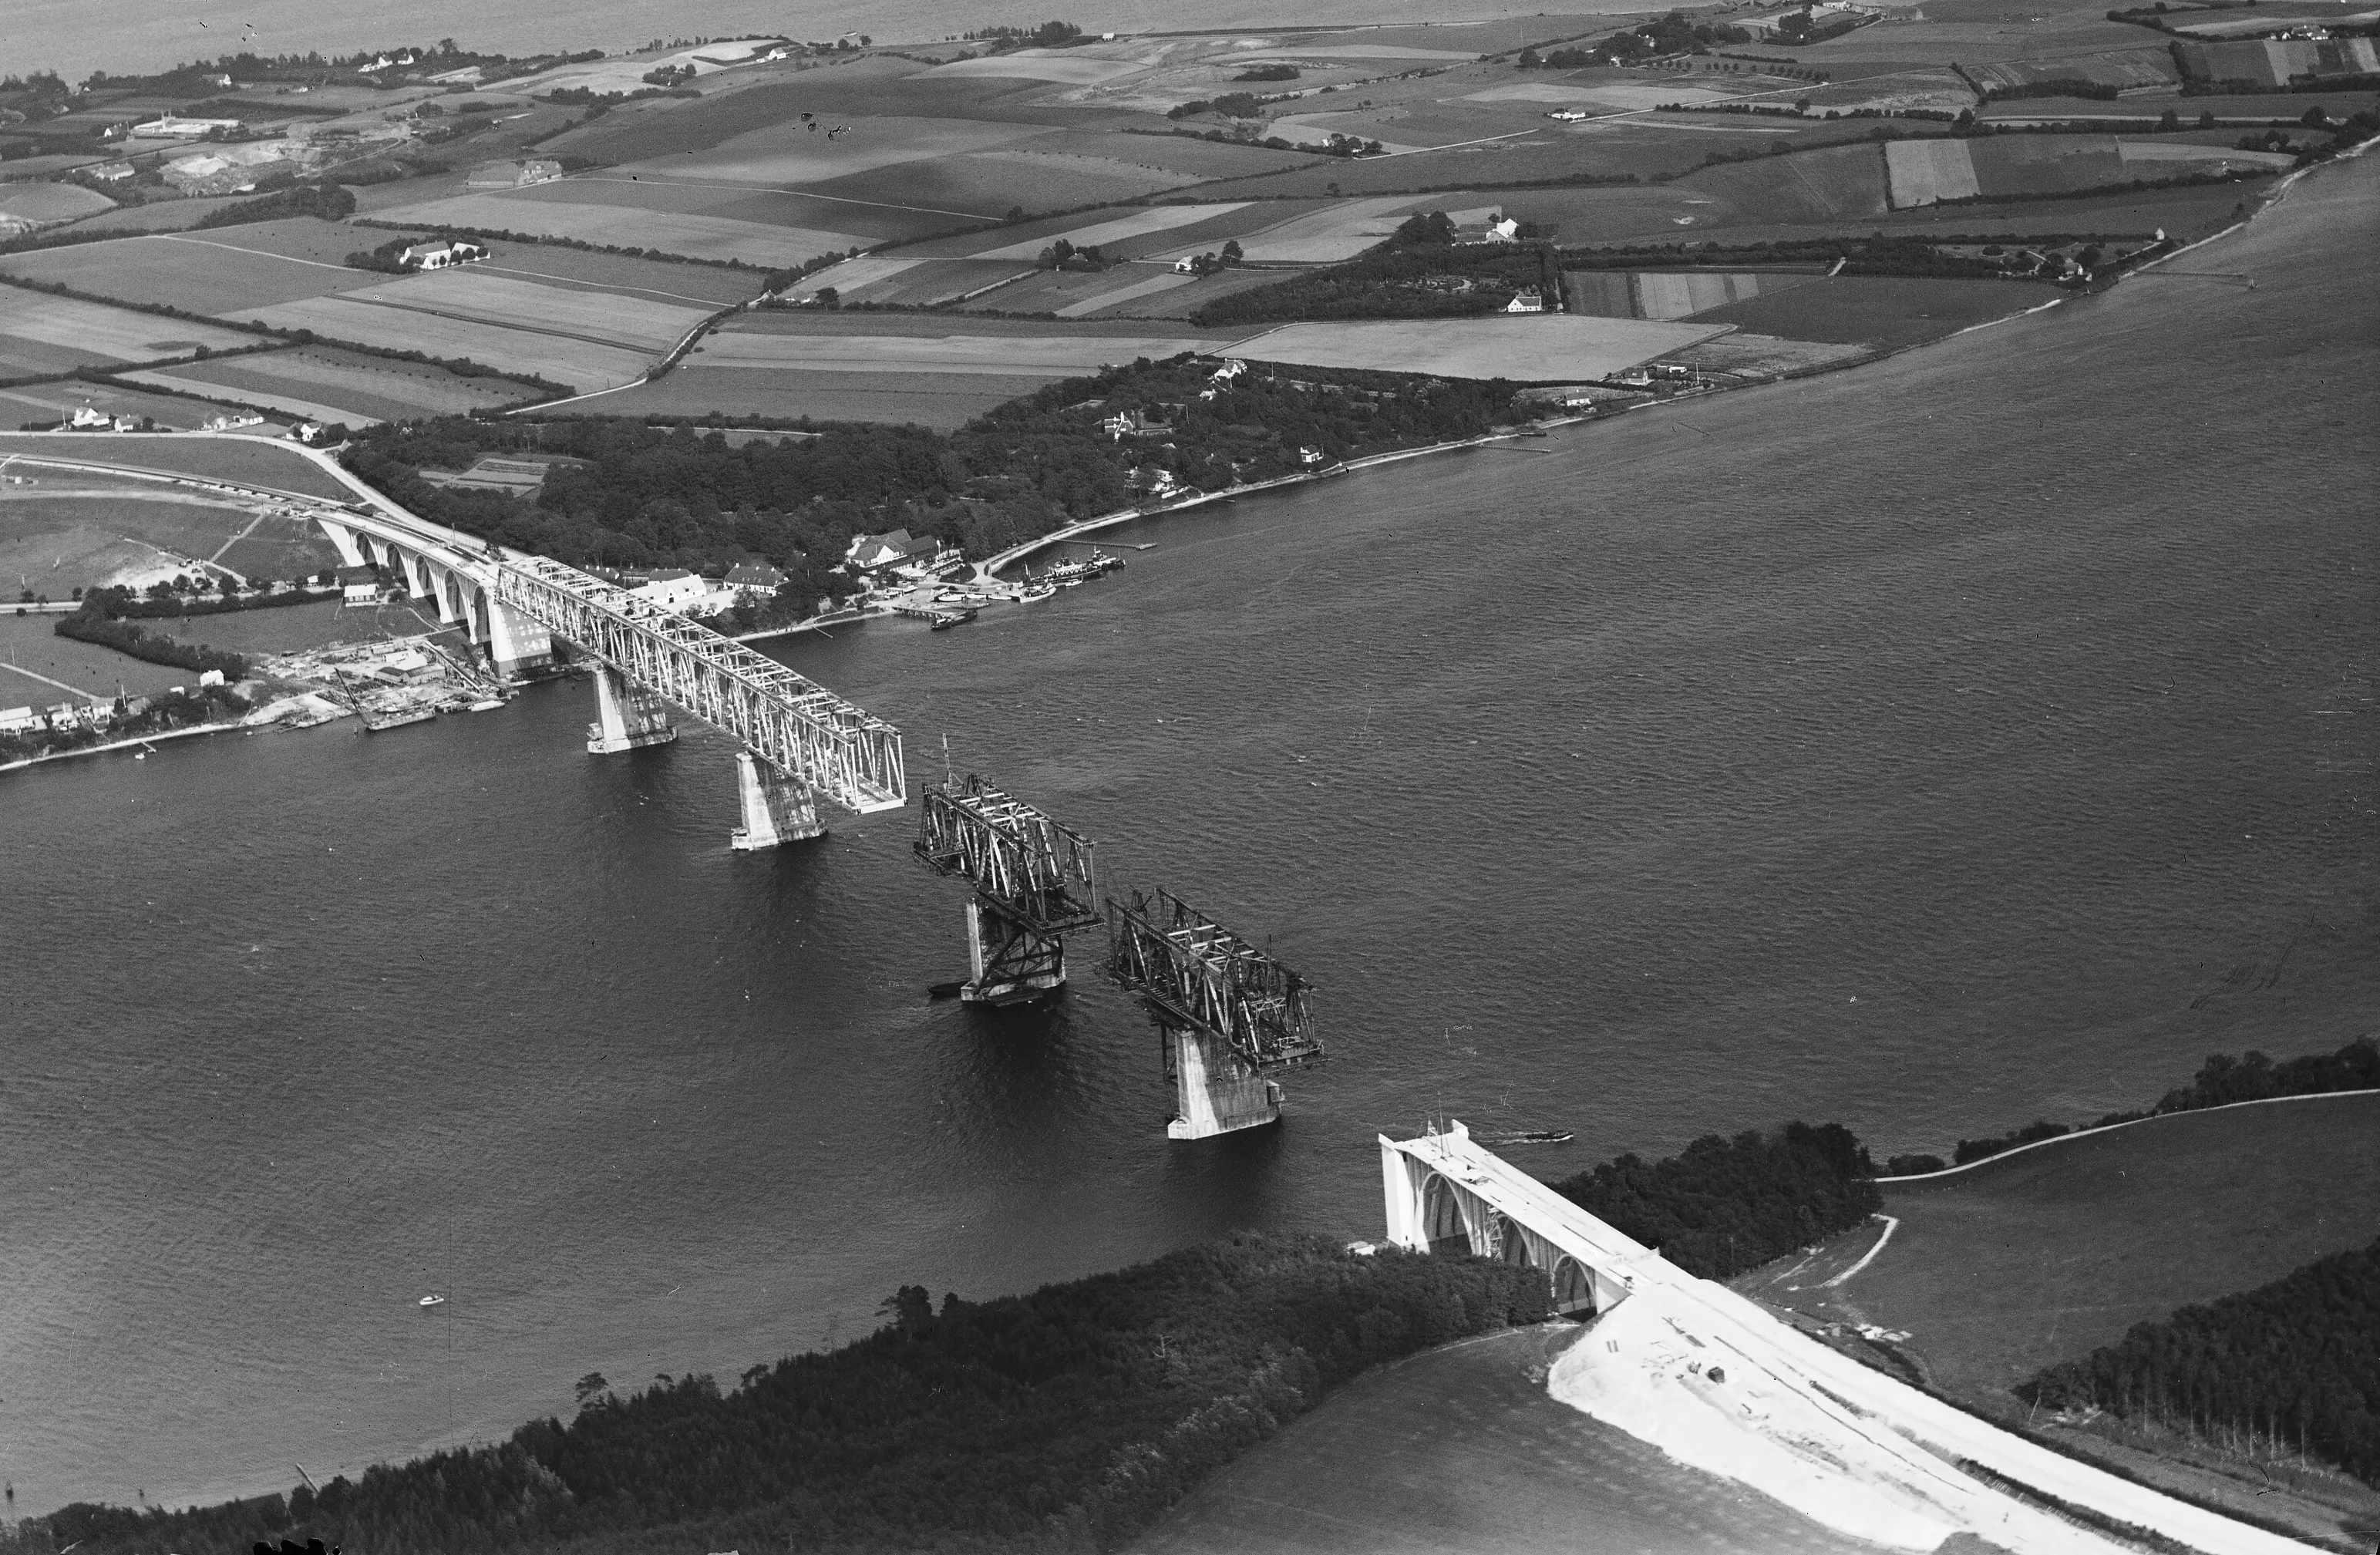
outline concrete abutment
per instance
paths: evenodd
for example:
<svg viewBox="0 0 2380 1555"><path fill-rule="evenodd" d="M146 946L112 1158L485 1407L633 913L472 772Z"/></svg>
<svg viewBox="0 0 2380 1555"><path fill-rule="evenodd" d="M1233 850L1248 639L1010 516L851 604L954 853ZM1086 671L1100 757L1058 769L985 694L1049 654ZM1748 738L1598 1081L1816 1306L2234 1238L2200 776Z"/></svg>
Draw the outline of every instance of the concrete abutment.
<svg viewBox="0 0 2380 1555"><path fill-rule="evenodd" d="M756 851L824 835L827 829L819 817L817 796L806 782L784 773L749 751L739 750L735 757L742 823L731 836L731 846L741 851Z"/></svg>
<svg viewBox="0 0 2380 1555"><path fill-rule="evenodd" d="M659 697L636 686L608 665L598 666L595 677L599 718L589 725L588 750L596 754L613 754L674 741L677 733L671 720L668 704Z"/></svg>
<svg viewBox="0 0 2380 1555"><path fill-rule="evenodd" d="M1171 1139L1198 1139L1278 1122L1282 1091L1221 1039L1200 1031L1169 1027L1161 1032L1175 1087L1175 1114L1166 1127Z"/></svg>

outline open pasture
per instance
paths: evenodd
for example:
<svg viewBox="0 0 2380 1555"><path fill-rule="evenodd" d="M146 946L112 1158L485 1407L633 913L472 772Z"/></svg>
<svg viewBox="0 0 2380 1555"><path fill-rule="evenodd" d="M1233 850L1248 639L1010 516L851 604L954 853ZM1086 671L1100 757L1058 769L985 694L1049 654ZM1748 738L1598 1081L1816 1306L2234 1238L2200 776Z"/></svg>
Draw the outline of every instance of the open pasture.
<svg viewBox="0 0 2380 1555"><path fill-rule="evenodd" d="M128 696L154 696L175 686L191 686L191 671L140 661L101 645L86 643L55 635L54 615L0 613L0 707L53 707L63 701L81 701L88 698L113 699L119 688ZM78 697L60 687L61 684L83 694ZM36 592L48 591L46 582L36 585Z"/></svg>
<svg viewBox="0 0 2380 1555"><path fill-rule="evenodd" d="M1724 273L1718 272L1643 272L1579 271L1565 273L1566 307L1574 313L1601 317L1669 321L1691 318L1711 310L1787 291L1820 278L1815 273L1789 271Z"/></svg>
<svg viewBox="0 0 2380 1555"><path fill-rule="evenodd" d="M1888 210L1885 158L1876 144L1861 142L1775 157L1761 162L1720 165L1691 174L1670 186L1673 188L1723 199L1743 219L1788 222L1879 216Z"/></svg>
<svg viewBox="0 0 2380 1555"><path fill-rule="evenodd" d="M2169 50L2160 47L2144 47L2066 56L2053 60L2013 60L1968 66L1965 72L1980 86L1989 90L2027 86L2046 80L2084 80L2123 89L2178 84L2179 76Z"/></svg>
<svg viewBox="0 0 2380 1555"><path fill-rule="evenodd" d="M122 375L128 381L169 392L205 395L215 400L250 413L262 414L271 421L290 426L302 421L366 425L382 419L343 405L331 405L278 388L235 387L229 381L184 379L170 370L129 370Z"/></svg>
<svg viewBox="0 0 2380 1555"><path fill-rule="evenodd" d="M905 266L888 278L863 286L855 300L905 307L930 307L953 300L977 291L1036 273L1031 264L1013 261L924 260ZM815 276L795 288L796 293L809 289L818 280ZM842 295L847 302L856 298L847 289ZM1000 297L1000 289L987 293L988 298Z"/></svg>
<svg viewBox="0 0 2380 1555"><path fill-rule="evenodd" d="M374 219L395 225L509 231L622 248L640 248L705 259L735 259L769 268L793 267L823 254L868 245L880 240L833 227L781 225L650 207L666 203L663 194L642 206L617 200L615 188L576 179L504 194L468 194L382 211ZM565 192L568 198L528 198L542 189ZM642 191L645 186L623 182L618 188Z"/></svg>
<svg viewBox="0 0 2380 1555"><path fill-rule="evenodd" d="M55 599L67 599L71 589L126 581L140 586L179 573L197 573L192 564L215 561L244 577L285 577L338 564L329 541L298 520L264 518L262 505L212 497L185 488L35 466L18 466L30 483L0 487L0 576L48 579L35 588ZM230 558L227 549L244 534L259 539L253 572Z"/></svg>
<svg viewBox="0 0 2380 1555"><path fill-rule="evenodd" d="M722 332L708 338L684 359L680 371L697 372L716 369L844 373L932 373L990 376L1064 377L1094 372L1105 365L1129 362L1141 356L1159 360L1183 352L1215 348L1218 339L1201 336L1045 333L1039 334L904 335L770 335Z"/></svg>
<svg viewBox="0 0 2380 1555"><path fill-rule="evenodd" d="M1956 140L1895 140L1884 146L1891 203L1901 210L1937 203L1944 200L1965 200L1981 193L1975 169L1967 151L1967 141Z"/></svg>
<svg viewBox="0 0 2380 1555"><path fill-rule="evenodd" d="M115 208L115 203L104 196L78 185L44 182L0 182L0 226L15 224L47 225L67 222L94 215Z"/></svg>
<svg viewBox="0 0 2380 1555"><path fill-rule="evenodd" d="M2112 52L2142 47L2147 35L2140 28L2107 20L2103 9L2033 20L1995 21L1891 20L1860 28L1841 37L1792 51L1797 62L1836 74L1839 67L1878 61L1911 65L1961 66L2021 59L2040 59Z"/></svg>
<svg viewBox="0 0 2380 1555"><path fill-rule="evenodd" d="M1727 324L1663 322L1564 315L1529 317L1289 324L1232 346L1231 355L1284 364L1542 383L1572 382L1603 378L1726 332Z"/></svg>
<svg viewBox="0 0 2380 1555"><path fill-rule="evenodd" d="M0 433L0 456L14 455L99 462L119 467L249 485L261 490L346 500L354 493L294 445L258 439L139 434Z"/></svg>
<svg viewBox="0 0 2380 1555"><path fill-rule="evenodd" d="M0 274L37 282L63 282L78 290L133 302L161 303L199 314L235 318L257 308L367 286L379 276L332 262L285 256L248 245L244 228L223 229L223 235L152 234L0 257ZM358 246L358 233L338 228L349 248Z"/></svg>
<svg viewBox="0 0 2380 1555"><path fill-rule="evenodd" d="M552 246L517 245L498 240L492 243L492 256L469 267L472 273L507 276L558 286L586 288L711 310L757 297L765 278L753 271L704 263L673 262Z"/></svg>
<svg viewBox="0 0 2380 1555"><path fill-rule="evenodd" d="M708 369L698 372L680 371L601 402L608 414L628 416L653 414L693 417L758 415L772 417L922 425L937 431L953 431L997 406L1037 390L1052 380L1048 376L851 371L809 373L777 370Z"/></svg>
<svg viewBox="0 0 2380 1555"><path fill-rule="evenodd" d="M747 130L708 149L651 157L610 169L612 175L748 184L764 187L816 184L904 163L953 156L990 149L1053 133L1042 126L953 118L864 115L834 118L829 128L849 127L835 138L795 118Z"/></svg>
<svg viewBox="0 0 2380 1555"><path fill-rule="evenodd" d="M171 359L193 355L201 348L216 352L257 345L257 338L212 325L160 317L79 299L52 296L12 285L0 285L0 379L59 374L82 366Z"/></svg>
<svg viewBox="0 0 2380 1555"><path fill-rule="evenodd" d="M1194 283L1196 277L1170 271L1160 271L1155 273L1053 309L1054 315L1059 318L1075 318L1123 310L1126 304L1141 301Z"/></svg>
<svg viewBox="0 0 2380 1555"><path fill-rule="evenodd" d="M2115 140L2109 137L2028 136L1998 136L1956 144L1971 156L1975 179L1983 193L1995 197L2025 194L2064 193L2112 185L2141 175L2126 172Z"/></svg>
<svg viewBox="0 0 2380 1555"><path fill-rule="evenodd" d="M472 321L621 347L649 356L662 355L714 310L602 291L576 289L464 269L416 274L346 295L346 300L455 320Z"/></svg>
<svg viewBox="0 0 2380 1555"><path fill-rule="evenodd" d="M466 358L591 392L638 380L651 364L648 353L563 335L500 326L469 318L447 316L411 307L382 306L346 296L305 299L255 311L254 320L278 328L310 330L327 340L458 359Z"/></svg>
<svg viewBox="0 0 2380 1555"><path fill-rule="evenodd" d="M1821 1284L1873 1245L1874 1235L1852 1232L1840 1254L1830 1248L1797 1272L1776 1266L1735 1282L1749 1294L1816 1316L1850 1316L1903 1330L1941 1381L1955 1391L1998 1394L2041 1367L2119 1340L2132 1324L2269 1282L2320 1256L2369 1242L2373 1207L2380 1202L2380 1096L2326 1097L2170 1115L2002 1158L1938 1182L1885 1185L1886 1210L1901 1223L1876 1260L1839 1287Z"/></svg>
<svg viewBox="0 0 2380 1555"><path fill-rule="evenodd" d="M1696 316L1697 324L1726 325L1794 340L1855 345L1876 349L1897 348L1944 337L1965 328L2058 300L2064 295L2046 282L1856 276L1815 278L1808 285L1773 291L1708 310Z"/></svg>
<svg viewBox="0 0 2380 1555"><path fill-rule="evenodd" d="M1144 320L1188 320L1205 304L1216 298L1275 285L1290 277L1281 270L1240 268L1221 271L1204 277L1172 277L1185 284L1157 290L1142 290L1136 285L1106 294L1096 308L1069 317L1104 321Z"/></svg>
<svg viewBox="0 0 2380 1555"><path fill-rule="evenodd" d="M1091 205L1123 202L1183 186L1190 176L1133 163L1065 153L1038 154L1029 140L1010 148L903 164L880 171L803 187L798 194L838 202L837 214L860 206L846 218L856 223L868 206L888 213L907 213L901 237L912 238L1002 220L1013 209L1034 214L1074 211Z"/></svg>
<svg viewBox="0 0 2380 1555"><path fill-rule="evenodd" d="M1099 84L1137 72L1145 67L1135 60L1097 57L1086 50L1051 51L1027 48L974 60L955 61L927 69L923 78L930 82L964 79L993 79L1081 86Z"/></svg>
<svg viewBox="0 0 2380 1555"><path fill-rule="evenodd" d="M2169 176L2177 172L2211 172L2222 167L2258 167L2282 173L2294 164L2294 157L2285 152L2242 151L2233 147L2145 140L2121 140L2116 145L2120 162L2136 176Z"/></svg>
<svg viewBox="0 0 2380 1555"><path fill-rule="evenodd" d="M321 346L307 346L189 363L152 372L145 381L198 394L216 394L288 407L292 413L352 423L462 414L519 400L525 393L520 385L506 379L463 377L433 364L406 361ZM310 405L334 413L325 418L299 407Z"/></svg>
<svg viewBox="0 0 2380 1555"><path fill-rule="evenodd" d="M1135 264L1093 273L1038 270L961 305L960 310L1023 314L1049 313L1061 318L1077 318L1099 312L1114 302L1171 289L1174 285L1190 283L1194 277L1174 272L1170 265Z"/></svg>
<svg viewBox="0 0 2380 1555"><path fill-rule="evenodd" d="M1830 110L1847 115L1864 110L1886 114L1922 110L1954 114L1978 106L1973 90L1955 72L1945 67L1886 71L1815 86L1804 85L1792 92L1767 99L1774 103L1807 103L1809 115L1819 115Z"/></svg>
<svg viewBox="0 0 2380 1555"><path fill-rule="evenodd" d="M1212 218L1229 215L1245 207L1238 203L1159 205L1115 216L1067 225L1046 235L1038 234L974 253L973 258L987 260L1031 260L1044 248L1062 237L1078 248L1108 246L1205 223Z"/></svg>
<svg viewBox="0 0 2380 1555"><path fill-rule="evenodd" d="M1835 343L1792 340L1739 330L1670 354L1666 360L1710 373L1726 373L1746 378L1772 378L1868 357L1874 348L1856 343Z"/></svg>
<svg viewBox="0 0 2380 1555"><path fill-rule="evenodd" d="M1415 208L1416 200L1405 195L1351 200L1257 230L1242 240L1244 258L1252 262L1326 263L1351 259L1390 237L1405 213Z"/></svg>

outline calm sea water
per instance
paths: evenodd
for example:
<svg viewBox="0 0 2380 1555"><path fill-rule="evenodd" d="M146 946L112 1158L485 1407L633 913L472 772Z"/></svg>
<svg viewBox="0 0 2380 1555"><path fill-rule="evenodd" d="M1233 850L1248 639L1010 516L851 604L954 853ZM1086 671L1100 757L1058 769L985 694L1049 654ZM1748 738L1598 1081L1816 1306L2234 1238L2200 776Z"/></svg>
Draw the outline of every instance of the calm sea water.
<svg viewBox="0 0 2380 1555"><path fill-rule="evenodd" d="M880 43L935 41L984 24L1035 25L1023 13L954 8L943 0L571 0L562 9L488 4L488 0L419 0L395 13L379 0L170 0L135 14L110 11L102 25L79 0L6 0L6 32L0 35L0 72L52 69L78 82L95 70L129 74L251 49L261 54L346 53L454 37L465 47L523 55L554 49L630 51L656 38L782 33L814 41L863 31ZM1091 32L1207 28L1334 27L1370 23L1450 22L1545 14L1542 6L1489 0L1111 0L1095 7L1071 6L1069 18ZM1570 13L1621 12L1634 0L1567 0Z"/></svg>
<svg viewBox="0 0 2380 1555"><path fill-rule="evenodd" d="M922 995L963 968L959 893L909 856L914 813L844 821L823 844L735 856L731 749L705 732L627 759L586 756L584 682L405 731L223 737L0 777L0 940L8 973L0 1126L0 1464L25 1509L273 1488L566 1409L574 1379L740 1368L861 1331L901 1282L982 1296L1117 1265L1242 1226L1378 1233L1373 1135L1446 1114L1580 1134L1526 1163L1549 1174L1621 1151L1669 1152L1702 1131L1840 1118L1883 1151L2148 1101L2216 1048L2301 1052L2352 1039L2380 1013L2373 731L2375 175L2374 158L2303 182L2277 213L2181 266L2257 279L2153 279L1867 369L1164 520L1120 577L944 634L878 625L783 648L792 662L905 727L915 773L980 769L1099 838L1112 882L1164 883L1261 939L1320 983L1332 1061L1293 1080L1281 1126L1197 1146L1167 1143L1154 1036L1117 992L1087 977L1050 1013L987 1015Z"/></svg>

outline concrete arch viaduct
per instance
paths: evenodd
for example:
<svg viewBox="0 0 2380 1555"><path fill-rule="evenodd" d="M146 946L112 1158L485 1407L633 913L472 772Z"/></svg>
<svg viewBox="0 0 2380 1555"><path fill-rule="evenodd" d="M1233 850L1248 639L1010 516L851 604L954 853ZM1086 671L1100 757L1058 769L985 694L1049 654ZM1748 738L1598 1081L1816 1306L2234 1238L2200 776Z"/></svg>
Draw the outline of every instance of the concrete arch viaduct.
<svg viewBox="0 0 2380 1555"><path fill-rule="evenodd" d="M1736 1476L1821 1520L1888 1546L1928 1549L1961 1529L2011 1550L2104 1555L2138 1549L2049 1509L2054 1502L2164 1537L2208 1555L2303 1555L2305 1545L2175 1499L2044 1447L1832 1349L1724 1285L1693 1276L1482 1147L1457 1123L1408 1140L1378 1139L1389 1243L1415 1252L1488 1257L1542 1270L1560 1310L1593 1320L1587 1332L1560 1355L1549 1381L1554 1392L1693 1464Z"/></svg>
<svg viewBox="0 0 2380 1555"><path fill-rule="evenodd" d="M860 814L902 808L908 797L899 730L765 655L634 594L553 560L492 544L416 516L354 477L326 452L274 439L232 434L128 434L89 437L91 459L54 456L55 439L15 457L30 462L154 480L273 503L302 512L323 530L347 565L395 572L413 599L432 602L441 620L463 632L506 679L551 665L557 638L597 662L598 718L589 725L589 751L613 754L673 740L673 706L735 738L742 824L732 839L737 848L760 848L822 833L820 799ZM172 470L168 446L200 441L249 443L309 460L351 495L345 502L246 481ZM152 443L168 456L156 467L142 466L136 455Z"/></svg>

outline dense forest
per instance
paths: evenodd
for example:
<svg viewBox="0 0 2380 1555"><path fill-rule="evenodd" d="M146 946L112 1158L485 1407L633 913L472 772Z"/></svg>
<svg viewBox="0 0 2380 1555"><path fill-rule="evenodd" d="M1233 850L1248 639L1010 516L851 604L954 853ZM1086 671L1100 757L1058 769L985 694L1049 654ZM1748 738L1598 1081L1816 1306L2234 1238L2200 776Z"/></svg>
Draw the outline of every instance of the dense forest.
<svg viewBox="0 0 2380 1555"><path fill-rule="evenodd" d="M2045 1370L2015 1390L2027 1403L2069 1409L2095 1407L2130 1419L2153 1421L2247 1448L2317 1457L2380 1486L2380 1239L2370 1245L2324 1257L2259 1289L2180 1309L2164 1321L2136 1325L2120 1342Z"/></svg>
<svg viewBox="0 0 2380 1555"><path fill-rule="evenodd" d="M884 1303L885 1326L862 1342L753 1367L728 1390L705 1376L666 1378L625 1396L595 1374L581 1379L576 1416L531 1421L500 1446L449 1452L291 1493L177 1513L78 1504L21 1528L18 1549L47 1551L79 1542L80 1555L173 1549L183 1555L242 1555L261 1537L317 1537L377 1555L504 1550L569 1539L579 1550L780 1549L1008 1551L1114 1549L1212 1471L1366 1367L1433 1344L1548 1316L1544 1275L1488 1260L1383 1252L1359 1257L1327 1240L1246 1234L1123 1270L978 1304L905 1286Z"/></svg>
<svg viewBox="0 0 2380 1555"><path fill-rule="evenodd" d="M1552 1185L1567 1197L1693 1275L1721 1280L1858 1224L1883 1207L1868 1151L1840 1124L1814 1126L1796 1122L1771 1135L1748 1131L1730 1139L1713 1134L1696 1140L1678 1156L1649 1163L1629 1154Z"/></svg>
<svg viewBox="0 0 2380 1555"><path fill-rule="evenodd" d="M1204 327L1301 321L1469 317L1500 312L1519 290L1535 287L1556 308L1561 294L1560 267L1550 248L1526 243L1454 244L1454 223L1441 211L1409 217L1389 243L1351 261L1319 269L1260 289L1232 293L1208 301L1193 315L1193 322Z"/></svg>
<svg viewBox="0 0 2380 1555"><path fill-rule="evenodd" d="M2366 1036L2326 1054L2311 1054L2277 1063L2254 1050L2240 1059L2220 1052L2209 1056L2190 1085L2171 1089L2150 1110L2111 1112L2087 1124L2069 1125L2043 1120L1999 1136L1957 1141L1950 1163L1930 1154L1895 1155L1887 1165L1890 1175L1924 1173L1986 1159L2022 1146L2087 1129L2101 1128L2159 1115L2276 1098L2380 1088L2380 1043Z"/></svg>
<svg viewBox="0 0 2380 1555"><path fill-rule="evenodd" d="M1183 357L1052 383L945 435L912 426L815 424L795 438L731 444L721 434L601 419L532 423L453 419L370 429L349 443L347 468L404 505L450 527L579 565L676 565L714 574L743 559L762 558L789 575L781 601L797 615L856 584L834 572L854 535L898 528L938 536L978 558L1078 518L1129 506L1136 470L1164 470L1185 487L1209 490L1294 473L1319 461L1481 434L1511 414L1512 385L1320 369L1299 380L1259 369L1215 385L1209 367ZM419 479L419 468L463 469L485 453L544 452L585 462L556 465L534 497L438 487ZM1137 412L1149 430L1123 438L1101 427L1104 419Z"/></svg>

